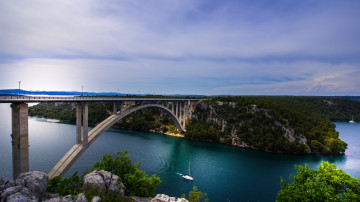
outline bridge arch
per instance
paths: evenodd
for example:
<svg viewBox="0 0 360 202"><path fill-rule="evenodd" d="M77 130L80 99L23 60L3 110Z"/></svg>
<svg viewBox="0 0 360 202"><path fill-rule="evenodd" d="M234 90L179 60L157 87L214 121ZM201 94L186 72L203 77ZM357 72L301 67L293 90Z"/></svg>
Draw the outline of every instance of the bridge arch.
<svg viewBox="0 0 360 202"><path fill-rule="evenodd" d="M176 115L166 107L162 105L158 104L142 104L144 105L139 105L129 108L125 110L120 113L114 114L110 116L106 119L100 123L89 132L88 139L88 145L80 144L75 144L53 168L49 173L49 177L52 178L56 176L62 177L67 171L76 161L87 148L99 137L108 129L114 125L120 120L125 117L134 112L141 109L152 107L160 108L169 116L176 126L178 130L182 132L185 131Z"/></svg>
<svg viewBox="0 0 360 202"><path fill-rule="evenodd" d="M119 115L123 115L124 116L120 116L114 124L123 118L132 113L138 110L145 108L154 107L162 109L171 119L176 126L179 131L182 132L186 130L181 126L181 124L179 120L173 112L166 107L162 105L158 104L143 104L145 105L140 105L132 107L124 111Z"/></svg>

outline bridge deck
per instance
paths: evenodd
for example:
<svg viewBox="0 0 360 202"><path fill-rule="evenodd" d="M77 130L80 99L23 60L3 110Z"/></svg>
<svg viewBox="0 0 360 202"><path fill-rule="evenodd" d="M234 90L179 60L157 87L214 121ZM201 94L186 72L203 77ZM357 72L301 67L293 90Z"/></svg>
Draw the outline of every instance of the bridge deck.
<svg viewBox="0 0 360 202"><path fill-rule="evenodd" d="M45 102L112 102L131 101L197 101L200 99L195 99L173 98L130 98L118 97L120 98L112 97L52 97L20 96L0 96L0 103L19 103L17 102L25 103L29 103L34 102L32 103Z"/></svg>

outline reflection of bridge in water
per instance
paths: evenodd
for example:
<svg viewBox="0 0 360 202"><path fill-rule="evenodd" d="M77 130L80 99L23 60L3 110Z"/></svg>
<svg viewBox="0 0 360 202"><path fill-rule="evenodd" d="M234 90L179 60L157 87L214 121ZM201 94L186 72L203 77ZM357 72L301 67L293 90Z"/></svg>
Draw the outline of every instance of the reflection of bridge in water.
<svg viewBox="0 0 360 202"><path fill-rule="evenodd" d="M195 105L200 101L197 99L173 99L151 98L121 98L99 97L30 97L4 96L0 98L0 103L11 103L12 113L12 135L13 175L14 180L21 173L29 171L29 162L28 119L28 103L49 102L71 102L76 103L76 143L54 167L49 173L49 177L59 176L63 176L66 172L80 156L101 134L120 120L135 111L146 108L153 107L159 108L169 116L177 128L180 132L185 131L186 118L190 118ZM88 102L113 102L113 113L106 119L100 123L90 131L88 131Z"/></svg>

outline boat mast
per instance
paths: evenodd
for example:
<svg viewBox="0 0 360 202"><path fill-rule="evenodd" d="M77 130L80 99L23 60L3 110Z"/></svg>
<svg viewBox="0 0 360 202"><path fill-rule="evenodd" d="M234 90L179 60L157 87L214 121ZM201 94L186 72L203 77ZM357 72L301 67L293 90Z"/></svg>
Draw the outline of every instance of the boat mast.
<svg viewBox="0 0 360 202"><path fill-rule="evenodd" d="M190 168L190 160L189 163L189 174L191 177Z"/></svg>

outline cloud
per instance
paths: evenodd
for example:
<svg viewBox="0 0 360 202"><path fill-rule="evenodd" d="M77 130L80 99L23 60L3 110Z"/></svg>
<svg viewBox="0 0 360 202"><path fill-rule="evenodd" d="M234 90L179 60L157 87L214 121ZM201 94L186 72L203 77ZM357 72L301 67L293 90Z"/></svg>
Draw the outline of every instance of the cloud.
<svg viewBox="0 0 360 202"><path fill-rule="evenodd" d="M102 57L160 57L164 58L209 57L219 58L226 57L248 58L273 56L279 58L301 54L304 58L312 55L321 56L354 54L359 52L360 48L359 40L355 40L360 33L359 21L353 16L358 16L359 3L354 3L350 6L345 3L318 3L300 7L304 10L293 8L291 4L285 8L295 12L284 12L277 5L264 8L265 3L255 5L225 1L216 8L212 7L210 13L206 8L208 3L204 1L148 1L140 3L136 1L116 1L100 4L96 1L23 1L19 2L15 1L3 1L1 7L1 24L6 26L2 29L3 38L1 52L10 52L27 56L59 55L83 57L95 56Z"/></svg>
<svg viewBox="0 0 360 202"><path fill-rule="evenodd" d="M330 63L310 62L283 62L258 63L238 62L190 61L177 61L146 59L131 60L127 61L87 59L28 59L20 62L0 65L0 70L7 73L0 76L0 86L7 88L15 88L18 80L22 81L23 87L27 89L50 90L78 90L83 84L88 91L115 91L119 89L124 93L152 92L172 94L180 92L185 93L210 95L215 94L229 94L236 95L247 94L251 95L266 94L322 95L345 94L355 94L360 91L357 79L360 75L358 64L341 64L335 65Z"/></svg>
<svg viewBox="0 0 360 202"><path fill-rule="evenodd" d="M343 93L360 94L356 77L359 76L360 32L359 10L360 1L275 1L239 1L235 0L213 1L172 0L168 1L155 0L141 1L128 0L116 1L103 1L87 0L71 1L13 0L0 2L0 87L9 88L20 79L27 81L29 89L62 89L77 90L82 84L93 91L113 91L118 88L132 91L178 93L223 94L335 94Z"/></svg>

